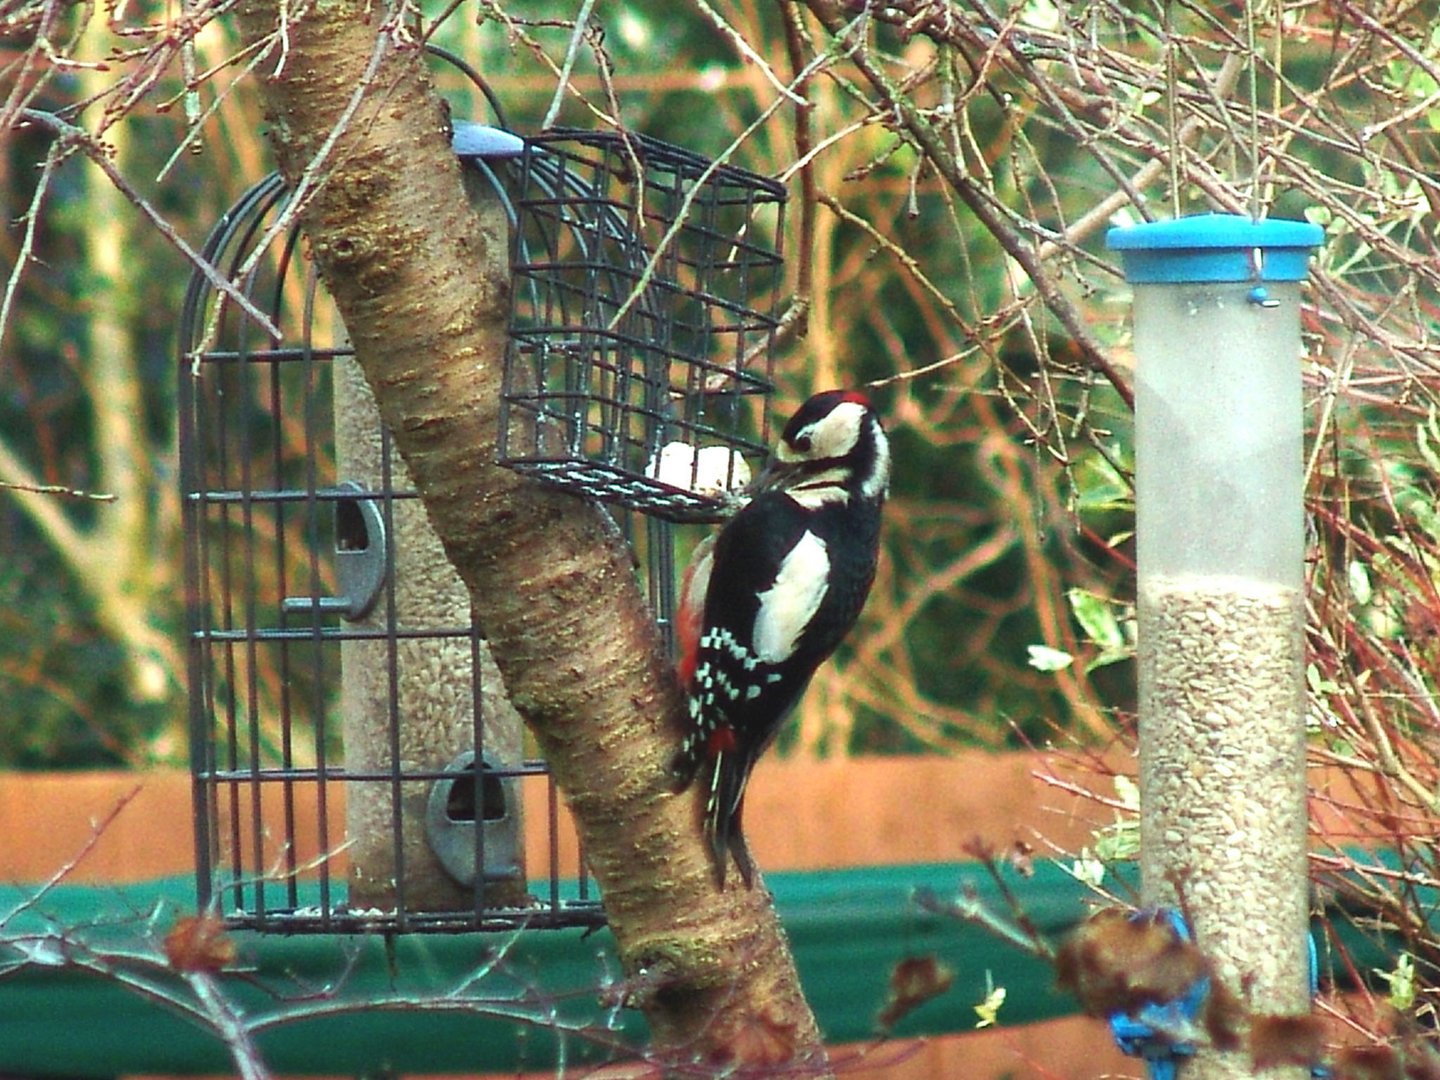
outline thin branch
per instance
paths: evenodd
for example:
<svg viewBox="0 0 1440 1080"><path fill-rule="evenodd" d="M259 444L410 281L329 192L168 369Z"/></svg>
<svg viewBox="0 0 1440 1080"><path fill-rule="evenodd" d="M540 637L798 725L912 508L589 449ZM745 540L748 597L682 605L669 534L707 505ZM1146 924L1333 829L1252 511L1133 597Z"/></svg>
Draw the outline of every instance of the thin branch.
<svg viewBox="0 0 1440 1080"><path fill-rule="evenodd" d="M19 915L30 910L53 889L67 879L93 850L116 819L130 804L143 788L143 784L137 784L118 798L105 814L91 825L90 833L79 849L59 866L51 875L23 900L0 916L0 927L4 927Z"/></svg>
<svg viewBox="0 0 1440 1080"><path fill-rule="evenodd" d="M1062 324L1088 365L1105 377L1128 407L1133 407L1133 392L1123 374L1111 361L1077 309L1052 278L1031 248L1004 218L991 196L974 183L919 108L871 58L853 23L846 24L829 15L821 0L809 0L810 5L882 98L887 110L894 115L949 185L1000 245L1024 269L1048 308Z"/></svg>
<svg viewBox="0 0 1440 1080"><path fill-rule="evenodd" d="M50 184L57 166L68 154L68 150L57 144L53 144L48 150L28 208L24 216L25 226L21 243L6 283L3 299L0 303L0 343L4 342L5 331L10 327L10 318L25 270L33 258L35 241L42 207L50 189Z"/></svg>
<svg viewBox="0 0 1440 1080"><path fill-rule="evenodd" d="M729 24L719 12L705 0L692 0L696 7L731 44L743 59L757 66L771 86L793 103L803 108L809 105L803 93L803 83L788 85L779 77L770 65L745 38L742 34Z"/></svg>
<svg viewBox="0 0 1440 1080"><path fill-rule="evenodd" d="M671 224L655 245L655 249L638 277L635 285L610 321L609 328L613 329L644 295L650 284L661 260L667 256L669 248L686 224L691 206L702 193L711 176L728 162L743 144L766 124L788 99L783 97L773 101L712 161L698 175L688 188ZM829 52L815 58L791 82L792 87L800 85L834 61Z"/></svg>
<svg viewBox="0 0 1440 1080"><path fill-rule="evenodd" d="M223 1041L242 1080L269 1080L272 1075L262 1058L253 1038L251 1027L243 1011L232 1002L214 975L207 971L190 971L183 975L195 997L201 1011Z"/></svg>
<svg viewBox="0 0 1440 1080"><path fill-rule="evenodd" d="M541 131L548 130L554 126L579 53L580 47L587 33L596 0L582 0L581 8L576 17L574 26L560 70L557 84L554 95L541 124Z"/></svg>
<svg viewBox="0 0 1440 1080"><path fill-rule="evenodd" d="M15 492L15 498L65 562L82 575L90 570L93 553L86 537L60 508L59 501L42 493L46 485L38 480L5 438L0 437L0 481L6 489Z"/></svg>
<svg viewBox="0 0 1440 1080"><path fill-rule="evenodd" d="M40 484L0 480L0 489L19 491L42 495L51 495L82 500L101 502L114 502L118 496L111 493L103 493L89 492L67 486L50 484Z"/></svg>
<svg viewBox="0 0 1440 1080"><path fill-rule="evenodd" d="M325 181L322 174L327 168L335 148L350 126L378 72L390 44L388 35L382 32L376 35L374 47L366 67L336 121L292 188L285 204L235 273L235 281L245 281L276 240L290 229L316 187ZM221 313L218 304L212 313L198 345L191 352L196 357L211 348L218 330ZM268 53L267 49L258 52L257 61ZM275 339L280 340L280 334L276 330Z"/></svg>
<svg viewBox="0 0 1440 1080"><path fill-rule="evenodd" d="M38 125L53 133L64 147L77 147L103 172L111 182L146 218L154 228L202 274L213 288L231 299L273 339L279 341L281 332L264 312L257 308L244 292L195 251L127 179L89 132L64 120L55 114L35 109L24 109L21 114L24 120Z"/></svg>

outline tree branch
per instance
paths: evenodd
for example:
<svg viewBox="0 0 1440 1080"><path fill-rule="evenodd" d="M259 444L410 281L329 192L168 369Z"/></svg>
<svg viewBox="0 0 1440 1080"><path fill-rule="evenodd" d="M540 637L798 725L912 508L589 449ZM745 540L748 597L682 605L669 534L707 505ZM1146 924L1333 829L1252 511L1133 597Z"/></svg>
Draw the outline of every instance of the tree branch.
<svg viewBox="0 0 1440 1080"><path fill-rule="evenodd" d="M807 0L808 6L826 28L844 47L847 54L878 94L887 115L893 116L944 180L987 231L1028 275L1046 306L1063 325L1088 367L1100 373L1128 406L1133 406L1133 393L1122 373L1115 367L1077 309L1042 264L1034 248L1024 241L988 192L970 178L941 135L908 94L892 80L866 50L863 26L845 20L832 0Z"/></svg>
<svg viewBox="0 0 1440 1080"><path fill-rule="evenodd" d="M664 766L673 747L681 700L654 624L636 583L629 551L607 514L595 506L545 490L494 464L509 282L504 242L484 232L465 200L444 114L416 48L398 40L370 5L359 0L339 0L288 18L285 70L262 81L281 171L293 184L338 130L327 170L316 178L299 221L357 351L357 358L449 555L467 586L513 701L528 721L575 813L627 974L647 991L639 994L661 1059L704 1067L774 1067L804 1061L806 1069L825 1071L823 1049L765 889L716 892L698 828L698 797L669 795ZM248 0L238 8L243 32L252 45L279 32L281 0ZM336 125L377 51L380 57L350 124Z"/></svg>

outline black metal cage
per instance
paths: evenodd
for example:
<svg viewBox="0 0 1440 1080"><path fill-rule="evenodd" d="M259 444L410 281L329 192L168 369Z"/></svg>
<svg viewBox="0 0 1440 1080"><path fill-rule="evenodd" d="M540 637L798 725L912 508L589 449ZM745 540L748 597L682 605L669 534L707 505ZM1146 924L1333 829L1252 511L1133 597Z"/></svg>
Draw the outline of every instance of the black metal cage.
<svg viewBox="0 0 1440 1080"><path fill-rule="evenodd" d="M604 917L543 761L534 756L472 617L467 592L444 556L371 399L341 325L292 228L270 235L288 194L273 176L248 192L213 231L203 254L284 331L277 344L198 274L191 283L180 325L180 437L189 647L190 715L199 902L235 926L280 932L457 930L598 924Z"/></svg>
<svg viewBox="0 0 1440 1080"><path fill-rule="evenodd" d="M278 343L198 272L192 280L180 324L180 443L189 645L190 719L199 902L235 926L283 932L464 930L599 924L604 916L545 764L533 752L470 610L468 593L448 562L378 412L335 311L283 212L289 194L276 176L251 189L215 228L202 254L282 331ZM455 141L475 209L511 235L514 303L504 372L501 462L583 496L614 504L638 551L656 618L668 633L674 588L672 522L721 518L769 441L767 406L783 271L779 247L785 191L780 184L635 134L556 132L522 141L500 130L458 122ZM630 509L646 513L644 531L634 530Z"/></svg>
<svg viewBox="0 0 1440 1080"><path fill-rule="evenodd" d="M769 442L766 408L784 268L780 248L786 190L775 181L633 133L556 130L527 140L519 177L510 347L506 362L501 457L510 466L585 496L677 521L712 521L724 515L728 493L743 485L751 461L763 457Z"/></svg>

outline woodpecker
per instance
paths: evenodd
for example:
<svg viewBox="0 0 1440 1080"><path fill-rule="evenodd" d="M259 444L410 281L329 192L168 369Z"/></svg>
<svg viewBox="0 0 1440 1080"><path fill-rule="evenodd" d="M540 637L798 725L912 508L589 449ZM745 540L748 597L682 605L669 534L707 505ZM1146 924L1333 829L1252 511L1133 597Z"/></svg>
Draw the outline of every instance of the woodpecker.
<svg viewBox="0 0 1440 1080"><path fill-rule="evenodd" d="M748 775L802 695L818 666L829 657L856 622L876 573L882 505L888 492L890 457L887 438L865 394L837 389L812 396L786 424L768 465L747 491L745 504L718 532L698 546L682 582L676 624L679 647L678 673L688 695L688 730L670 766L676 792L685 790L699 773L708 789L704 823L720 888L724 886L728 857L732 854L747 888L753 884L753 867L740 825Z"/></svg>

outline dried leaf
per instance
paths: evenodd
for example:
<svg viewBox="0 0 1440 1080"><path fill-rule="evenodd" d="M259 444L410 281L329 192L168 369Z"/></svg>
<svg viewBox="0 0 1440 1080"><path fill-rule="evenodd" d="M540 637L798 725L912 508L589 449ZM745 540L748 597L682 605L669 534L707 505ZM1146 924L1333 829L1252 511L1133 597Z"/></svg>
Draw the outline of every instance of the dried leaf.
<svg viewBox="0 0 1440 1080"><path fill-rule="evenodd" d="M1252 1062L1257 1070L1286 1065L1312 1066L1319 1063L1322 1055L1323 1031L1319 1018L1311 1015L1269 1015L1257 1014L1252 1017L1249 1038Z"/></svg>
<svg viewBox="0 0 1440 1080"><path fill-rule="evenodd" d="M1332 1069L1333 1080L1405 1080L1405 1073L1400 1057L1391 1046L1350 1046L1342 1049L1336 1054Z"/></svg>
<svg viewBox="0 0 1440 1080"><path fill-rule="evenodd" d="M877 1016L878 1027L887 1031L916 1008L948 990L954 982L954 972L932 955L906 957L897 963L891 973L889 997Z"/></svg>
<svg viewBox="0 0 1440 1080"><path fill-rule="evenodd" d="M218 972L236 961L236 945L226 932L223 920L211 913L178 919L164 939L164 949L171 967L182 972Z"/></svg>
<svg viewBox="0 0 1440 1080"><path fill-rule="evenodd" d="M729 1068L739 1066L742 1070L759 1069L771 1069L792 1063L796 1053L797 1029L793 1022L779 1019L773 1015L761 1014L745 1018L735 1029L729 1041L723 1061L715 1062Z"/></svg>
<svg viewBox="0 0 1440 1080"><path fill-rule="evenodd" d="M1246 1018L1245 1005L1226 983L1212 983L1206 999L1203 1018L1204 1025L1213 1045L1218 1049L1227 1051L1240 1049Z"/></svg>
<svg viewBox="0 0 1440 1080"><path fill-rule="evenodd" d="M1146 1005L1172 1001L1183 997L1195 982L1209 973L1205 958L1193 944L1180 938L1167 920L1157 914L1134 916L1121 908L1102 909L1080 926L1059 948L1056 965L1058 985L1077 995L1086 1014L1103 1017L1115 1012L1134 1013Z"/></svg>

